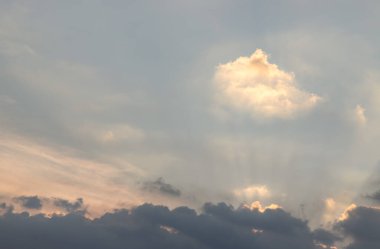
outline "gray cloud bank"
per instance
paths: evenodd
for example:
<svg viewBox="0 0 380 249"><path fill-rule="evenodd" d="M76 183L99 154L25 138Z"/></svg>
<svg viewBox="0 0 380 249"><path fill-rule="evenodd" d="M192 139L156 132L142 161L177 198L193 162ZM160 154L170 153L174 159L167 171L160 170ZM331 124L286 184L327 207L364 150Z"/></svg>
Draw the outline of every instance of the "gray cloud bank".
<svg viewBox="0 0 380 249"><path fill-rule="evenodd" d="M263 212L257 209L250 209L242 207L236 209L224 203L214 204L206 203L201 214L187 207L180 207L170 210L166 207L147 204L142 205L130 210L124 209L105 214L101 217L93 220L88 219L78 212L70 213L64 216L54 216L50 218L41 214L32 216L27 213L15 213L11 206L4 204L0 206L4 213L0 218L0 235L1 247L10 249L37 248L56 248L60 249L73 248L91 249L104 248L114 249L125 248L178 248L225 249L229 248L282 249L313 249L322 248L321 245L329 246L337 240L330 232L320 229L313 232L309 229L307 222L293 217L282 209L268 209Z"/></svg>
<svg viewBox="0 0 380 249"><path fill-rule="evenodd" d="M343 221L336 224L336 228L341 230L347 237L351 237L353 240L353 242L345 248L347 249L375 249L380 248L380 209L376 208L364 207L359 207L354 209L349 212L349 217Z"/></svg>

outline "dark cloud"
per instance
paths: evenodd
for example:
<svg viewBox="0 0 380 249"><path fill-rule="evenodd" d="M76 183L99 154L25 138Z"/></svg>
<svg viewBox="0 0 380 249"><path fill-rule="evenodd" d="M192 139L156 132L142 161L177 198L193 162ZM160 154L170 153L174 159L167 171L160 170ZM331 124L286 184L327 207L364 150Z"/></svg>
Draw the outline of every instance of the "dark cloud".
<svg viewBox="0 0 380 249"><path fill-rule="evenodd" d="M348 249L376 249L380 248L380 210L376 208L364 207L360 206L348 212L348 218L336 224L336 228L342 231L343 234L352 238L353 242L345 248Z"/></svg>
<svg viewBox="0 0 380 249"><path fill-rule="evenodd" d="M373 200L377 202L380 202L380 190L374 193L369 195L364 196L367 198Z"/></svg>
<svg viewBox="0 0 380 249"><path fill-rule="evenodd" d="M41 209L42 207L42 203L41 199L37 196L19 196L21 197L16 197L15 200L20 203L21 203L22 206L29 209Z"/></svg>
<svg viewBox="0 0 380 249"><path fill-rule="evenodd" d="M337 241L341 241L343 239L338 236L330 232L323 229L317 229L312 232L314 240L319 242L325 245L329 246L333 246Z"/></svg>
<svg viewBox="0 0 380 249"><path fill-rule="evenodd" d="M4 203L0 203L0 215L3 215L8 214L13 212L14 208L14 206L12 205L6 204L8 203L2 202Z"/></svg>
<svg viewBox="0 0 380 249"><path fill-rule="evenodd" d="M159 192L163 194L173 196L178 197L181 195L181 191L170 184L166 183L164 179L161 177L154 181L148 181L144 183L143 189L146 190L150 191Z"/></svg>
<svg viewBox="0 0 380 249"><path fill-rule="evenodd" d="M181 207L171 210L164 206L157 206L149 204L142 205L130 210L123 209L108 213L97 219L92 220L85 218L81 213L71 213L64 216L54 216L50 218L42 215L31 216L27 213L16 213L12 211L0 216L0 235L1 247L10 249L43 248L53 248L64 249L68 248L95 249L107 248L112 249L132 248L137 249L173 248L190 249L246 249L250 248L259 249L317 249L318 236L311 232L306 222L293 217L281 209L261 211L244 208L235 209L224 202L216 205L209 203L204 206L203 213L199 214L194 210L187 207Z"/></svg>
<svg viewBox="0 0 380 249"><path fill-rule="evenodd" d="M83 210L83 200L82 198L78 198L76 201L72 202L68 201L69 200L59 198L55 198L53 202L55 206L60 208L64 210L69 213L75 212Z"/></svg>
<svg viewBox="0 0 380 249"><path fill-rule="evenodd" d="M13 206L11 205L6 204L8 203L2 202L4 203L0 203L0 208L2 212L12 212L13 210Z"/></svg>

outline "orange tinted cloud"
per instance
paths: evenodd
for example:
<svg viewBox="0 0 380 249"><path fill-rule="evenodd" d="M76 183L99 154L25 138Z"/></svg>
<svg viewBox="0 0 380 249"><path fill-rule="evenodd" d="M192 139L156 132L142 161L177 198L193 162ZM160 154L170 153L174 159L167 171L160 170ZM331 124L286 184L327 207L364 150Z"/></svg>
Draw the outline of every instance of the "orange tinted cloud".
<svg viewBox="0 0 380 249"><path fill-rule="evenodd" d="M144 201L139 192L135 190L133 185L132 176L136 177L143 176L143 172L134 166L126 162L122 167L112 162L100 162L78 156L75 152L60 147L60 150L50 147L51 148L17 137L8 138L6 137L1 137L0 144L0 184L1 194L5 197L36 195L48 197L58 197L68 199L84 198L87 203L91 204L92 211L96 213L117 207L120 201L124 201L127 206L139 204ZM114 178L124 174L124 178L129 179L130 183L120 184L113 181Z"/></svg>
<svg viewBox="0 0 380 249"><path fill-rule="evenodd" d="M245 204L244 206L243 204L243 208L246 208L252 210L257 210L262 213L269 209L270 210L279 209L282 207L277 204L273 204L273 203L267 206L263 206L260 201L255 201L249 205Z"/></svg>
<svg viewBox="0 0 380 249"><path fill-rule="evenodd" d="M260 49L257 49L250 57L240 57L234 61L219 65L216 70L215 76L215 80L218 91L218 100L223 106L227 106L237 110L250 113L253 117L270 118L288 118L292 117L300 112L309 110L322 100L320 96L299 89L296 84L294 74L282 70L275 64L268 63L268 55Z"/></svg>

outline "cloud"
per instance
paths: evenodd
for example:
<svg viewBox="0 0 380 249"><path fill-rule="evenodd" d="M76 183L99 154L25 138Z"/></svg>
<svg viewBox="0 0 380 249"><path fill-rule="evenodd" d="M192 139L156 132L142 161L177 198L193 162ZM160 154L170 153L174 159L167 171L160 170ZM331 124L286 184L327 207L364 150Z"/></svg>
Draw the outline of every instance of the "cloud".
<svg viewBox="0 0 380 249"><path fill-rule="evenodd" d="M377 191L374 193L367 195L364 196L367 198L373 200L377 202L380 202L380 190L378 191Z"/></svg>
<svg viewBox="0 0 380 249"><path fill-rule="evenodd" d="M83 209L83 200L82 198L78 198L75 202L71 202L65 199L57 198L55 198L54 203L55 206L61 208L65 211L69 213L75 212L79 211Z"/></svg>
<svg viewBox="0 0 380 249"><path fill-rule="evenodd" d="M324 210L323 214L321 218L323 223L327 224L330 222L335 220L342 212L342 204L338 202L333 198L329 197L324 200ZM343 210L345 210L346 206L343 206Z"/></svg>
<svg viewBox="0 0 380 249"><path fill-rule="evenodd" d="M338 221L343 221L349 218L349 215L351 211L357 208L357 205L353 203L354 204L350 204L344 211L340 216L338 219Z"/></svg>
<svg viewBox="0 0 380 249"><path fill-rule="evenodd" d="M48 217L41 214L32 216L27 213L16 213L9 211L0 217L0 235L1 247L12 249L37 248L55 248L58 244L60 249L72 248L93 249L107 248L112 249L118 249L127 247L139 249L155 248L214 249L250 248L261 249L314 249L321 248L317 243L333 243L334 237L327 231L319 230L315 232L311 232L306 222L293 217L281 209L270 209L263 212L242 207L236 209L224 203L214 204L208 203L204 205L202 213L198 213L194 210L187 207L179 207L171 210L164 206L145 204L130 210L123 209L105 214L99 218L91 220L78 213Z"/></svg>
<svg viewBox="0 0 380 249"><path fill-rule="evenodd" d="M312 109L322 98L319 96L299 89L296 84L294 74L279 69L277 65L268 62L268 55L259 48L249 57L240 57L234 61L219 65L216 70L215 75L215 81L219 93L218 97L220 102L224 105L240 111L249 113L255 118L289 118L294 116L301 112Z"/></svg>
<svg viewBox="0 0 380 249"><path fill-rule="evenodd" d="M41 209L42 207L42 203L41 199L37 196L19 196L21 197L16 197L15 200L20 203L21 203L22 206L29 209Z"/></svg>
<svg viewBox="0 0 380 249"><path fill-rule="evenodd" d="M146 137L145 133L141 130L137 128L131 126L127 124L118 124L100 125L86 124L79 130L84 134L88 135L89 138L96 141L102 144L112 144L112 143L116 144L129 141L130 142L137 142L141 141Z"/></svg>
<svg viewBox="0 0 380 249"><path fill-rule="evenodd" d="M14 208L13 205L8 205L7 203L3 202L1 203L0 204L0 215L2 215L13 212Z"/></svg>
<svg viewBox="0 0 380 249"><path fill-rule="evenodd" d="M12 204L10 206L5 202L0 204L0 209L7 209L11 208L15 212L27 212L32 215L42 213L49 216L56 214L62 215L72 213L82 214L90 217L94 217L94 213L87 210L88 205L84 205L84 201L83 198L78 198L72 201L64 198L56 197L48 197L40 196L34 195L36 196L22 196L11 198L6 198L3 200L8 201ZM103 214L101 210L99 216Z"/></svg>
<svg viewBox="0 0 380 249"><path fill-rule="evenodd" d="M282 209L280 208L282 207L277 204L273 204L273 203L267 206L265 206L263 207L261 203L259 201L255 201L249 205L245 204L241 207L246 208L252 210L256 210L263 213L264 212L269 209Z"/></svg>
<svg viewBox="0 0 380 249"><path fill-rule="evenodd" d="M360 206L350 210L347 214L348 214L347 218L337 223L335 227L343 232L344 235L351 237L353 241L345 249L375 249L380 248L380 210L376 208L366 207Z"/></svg>
<svg viewBox="0 0 380 249"><path fill-rule="evenodd" d="M158 192L162 194L178 197L181 195L181 191L170 184L166 183L164 179L161 177L154 181L148 181L144 183L143 189L149 191L154 192Z"/></svg>
<svg viewBox="0 0 380 249"><path fill-rule="evenodd" d="M247 199L249 200L253 198L262 197L268 197L270 196L270 192L266 185L251 185L244 188L239 188L234 190L233 192L236 197L245 199L246 201Z"/></svg>
<svg viewBox="0 0 380 249"><path fill-rule="evenodd" d="M354 110L354 114L356 122L360 125L365 125L367 122L367 118L365 114L366 109L361 106L362 105L357 105Z"/></svg>
<svg viewBox="0 0 380 249"><path fill-rule="evenodd" d="M327 247L324 248L329 248L326 246L330 246L329 247L335 246L334 245L337 241L341 241L343 239L338 236L330 232L320 228L318 229L317 229L312 232L313 236L316 241L320 242L320 244L324 245Z"/></svg>
<svg viewBox="0 0 380 249"><path fill-rule="evenodd" d="M0 188L3 195L10 198L12 196L29 196L38 195L44 202L46 197L59 197L68 200L74 200L79 196L84 197L88 203L92 203L90 213L98 212L118 206L119 199L125 198L125 204L129 206L138 204L142 202L140 193L132 180L142 176L142 171L135 166L119 159L115 156L114 161L101 161L74 153L69 148L60 146L56 147L38 143L29 139L14 137L1 136L0 143ZM53 200L49 199L46 203L52 204ZM124 181L118 181L120 177ZM103 199L103 203L98 202ZM131 171L128 170L131 165Z"/></svg>

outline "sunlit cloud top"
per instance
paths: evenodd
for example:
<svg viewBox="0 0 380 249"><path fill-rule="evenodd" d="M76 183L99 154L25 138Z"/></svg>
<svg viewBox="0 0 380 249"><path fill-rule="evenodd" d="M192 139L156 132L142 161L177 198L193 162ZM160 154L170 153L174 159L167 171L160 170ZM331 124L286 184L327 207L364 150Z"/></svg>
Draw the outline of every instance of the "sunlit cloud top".
<svg viewBox="0 0 380 249"><path fill-rule="evenodd" d="M257 49L250 57L240 57L234 61L219 65L215 73L215 79L219 94L219 101L223 104L239 111L248 112L254 118L288 118L293 117L301 112L310 110L323 99L318 95L306 92L297 87L294 74L282 70L275 64L268 62L268 56L262 49Z"/></svg>

